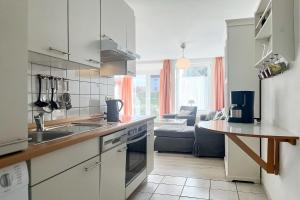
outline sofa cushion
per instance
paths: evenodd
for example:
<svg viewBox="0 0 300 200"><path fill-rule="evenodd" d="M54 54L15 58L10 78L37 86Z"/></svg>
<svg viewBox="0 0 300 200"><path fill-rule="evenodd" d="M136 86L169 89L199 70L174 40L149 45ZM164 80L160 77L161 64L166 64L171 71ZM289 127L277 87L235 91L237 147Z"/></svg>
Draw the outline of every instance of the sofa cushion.
<svg viewBox="0 0 300 200"><path fill-rule="evenodd" d="M166 126L162 126L156 129L155 130L154 132L155 136L160 137L180 138L194 138L194 129L196 129L192 126L178 126L164 125Z"/></svg>

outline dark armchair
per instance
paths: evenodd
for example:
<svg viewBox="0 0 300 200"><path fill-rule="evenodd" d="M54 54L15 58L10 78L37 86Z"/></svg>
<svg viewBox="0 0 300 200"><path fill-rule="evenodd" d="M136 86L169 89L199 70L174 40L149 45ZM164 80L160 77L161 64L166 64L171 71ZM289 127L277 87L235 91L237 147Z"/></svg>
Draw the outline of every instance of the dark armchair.
<svg viewBox="0 0 300 200"><path fill-rule="evenodd" d="M190 126L194 126L195 124L197 111L197 107L195 106L181 106L180 111L178 114L166 114L162 116L163 118L170 119L187 119L187 125Z"/></svg>

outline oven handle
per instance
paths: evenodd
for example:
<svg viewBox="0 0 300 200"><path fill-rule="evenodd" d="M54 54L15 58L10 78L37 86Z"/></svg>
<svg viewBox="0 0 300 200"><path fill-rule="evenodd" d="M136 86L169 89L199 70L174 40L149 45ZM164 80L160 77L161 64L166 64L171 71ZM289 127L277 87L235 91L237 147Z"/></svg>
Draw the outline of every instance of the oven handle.
<svg viewBox="0 0 300 200"><path fill-rule="evenodd" d="M147 134L145 134L145 135L141 137L127 142L127 145L130 144L137 142L147 137Z"/></svg>

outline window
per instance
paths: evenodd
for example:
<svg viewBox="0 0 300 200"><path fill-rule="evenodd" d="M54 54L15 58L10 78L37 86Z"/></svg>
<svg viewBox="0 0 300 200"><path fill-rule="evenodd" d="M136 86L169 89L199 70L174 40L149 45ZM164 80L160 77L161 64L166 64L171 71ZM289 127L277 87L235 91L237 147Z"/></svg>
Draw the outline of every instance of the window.
<svg viewBox="0 0 300 200"><path fill-rule="evenodd" d="M191 67L185 70L176 69L176 98L176 106L178 111L181 106L188 105L197 106L199 112L201 112L210 110L211 104L211 82L212 84L211 75L211 68L212 62L200 62L196 63L192 63Z"/></svg>
<svg viewBox="0 0 300 200"><path fill-rule="evenodd" d="M158 115L159 113L159 102L160 76L158 75L137 75L134 79L133 87L134 87L133 99L134 105L133 104L134 110L134 114L137 115Z"/></svg>

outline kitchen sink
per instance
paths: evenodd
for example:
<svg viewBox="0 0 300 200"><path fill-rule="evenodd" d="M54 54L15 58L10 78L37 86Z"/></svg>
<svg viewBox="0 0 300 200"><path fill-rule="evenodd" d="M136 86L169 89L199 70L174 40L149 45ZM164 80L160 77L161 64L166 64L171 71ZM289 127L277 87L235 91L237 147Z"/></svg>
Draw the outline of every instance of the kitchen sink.
<svg viewBox="0 0 300 200"><path fill-rule="evenodd" d="M31 132L29 133L30 143L42 143L53 140L64 137L68 136L73 134L73 132L67 132L49 131L45 131L41 132Z"/></svg>
<svg viewBox="0 0 300 200"><path fill-rule="evenodd" d="M99 128L108 126L106 124L80 123L74 123L72 124L71 124L60 126L49 128L44 131L37 131L29 132L30 143L37 144L51 141L57 139L58 139L72 135L90 131Z"/></svg>

